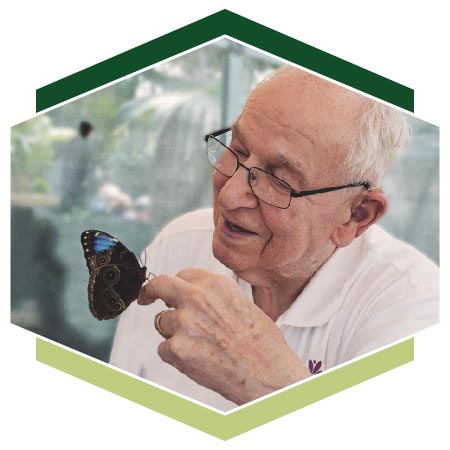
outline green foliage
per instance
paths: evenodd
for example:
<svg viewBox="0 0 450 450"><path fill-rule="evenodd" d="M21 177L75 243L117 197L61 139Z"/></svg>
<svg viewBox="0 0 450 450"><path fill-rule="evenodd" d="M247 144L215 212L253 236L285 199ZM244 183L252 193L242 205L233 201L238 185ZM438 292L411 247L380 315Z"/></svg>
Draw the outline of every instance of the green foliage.
<svg viewBox="0 0 450 450"><path fill-rule="evenodd" d="M44 114L13 127L11 131L11 156L12 178L12 192L47 192L48 188L48 184L45 179L46 172L54 161L54 152L53 143L70 139L74 136L73 130L54 128L51 120L48 116Z"/></svg>

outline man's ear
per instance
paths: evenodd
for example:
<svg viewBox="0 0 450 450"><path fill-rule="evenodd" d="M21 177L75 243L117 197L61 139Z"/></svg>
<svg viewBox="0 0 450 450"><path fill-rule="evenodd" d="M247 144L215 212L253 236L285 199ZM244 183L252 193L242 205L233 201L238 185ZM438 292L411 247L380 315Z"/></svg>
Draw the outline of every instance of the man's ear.
<svg viewBox="0 0 450 450"><path fill-rule="evenodd" d="M388 203L387 199L381 190L375 190L367 193L364 196L358 203L352 206L350 219L345 223L336 228L332 233L330 238L336 247L344 247L348 245L356 238L366 231L369 227L381 219L386 212L388 207Z"/></svg>

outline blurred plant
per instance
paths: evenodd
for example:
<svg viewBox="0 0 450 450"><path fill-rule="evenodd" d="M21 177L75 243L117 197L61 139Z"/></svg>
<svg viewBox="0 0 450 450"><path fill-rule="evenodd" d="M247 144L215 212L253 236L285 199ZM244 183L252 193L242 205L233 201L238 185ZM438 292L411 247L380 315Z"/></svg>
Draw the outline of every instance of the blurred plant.
<svg viewBox="0 0 450 450"><path fill-rule="evenodd" d="M48 192L49 188L46 176L46 172L53 163L54 155L53 143L71 140L76 133L75 130L63 127L54 127L50 118L45 114L37 117L12 127L11 136L11 174L12 192L18 193L31 192L44 193Z"/></svg>

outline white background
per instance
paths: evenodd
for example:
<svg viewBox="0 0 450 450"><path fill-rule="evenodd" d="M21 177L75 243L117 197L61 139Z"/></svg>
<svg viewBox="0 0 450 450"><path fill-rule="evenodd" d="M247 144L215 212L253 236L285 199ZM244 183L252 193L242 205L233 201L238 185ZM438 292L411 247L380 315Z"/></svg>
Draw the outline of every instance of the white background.
<svg viewBox="0 0 450 450"><path fill-rule="evenodd" d="M411 2L376 1L304 2L261 2L215 1L109 2L103 7L92 1L63 2L51 1L16 1L0 13L2 69L1 74L1 194L3 245L1 323L0 347L2 352L0 407L2 413L0 443L3 448L20 449L28 447L52 449L107 448L139 448L166 449L181 446L185 449L221 448L246 449L255 445L273 446L283 444L297 449L316 448L378 449L405 448L449 448L448 425L448 366L449 352L447 259L445 231L449 229L446 203L448 199L448 118L445 111L449 101L448 89L449 71L445 65L448 59L448 15L439 1L418 2L420 7ZM441 265L444 271L441 301L441 324L416 336L416 353L414 362L230 440L224 442L41 364L35 361L35 340L32 334L9 324L9 252L5 244L9 242L9 127L35 115L35 89L174 30L223 8L231 10L288 35L413 88L417 116L441 127L442 208L441 213Z"/></svg>

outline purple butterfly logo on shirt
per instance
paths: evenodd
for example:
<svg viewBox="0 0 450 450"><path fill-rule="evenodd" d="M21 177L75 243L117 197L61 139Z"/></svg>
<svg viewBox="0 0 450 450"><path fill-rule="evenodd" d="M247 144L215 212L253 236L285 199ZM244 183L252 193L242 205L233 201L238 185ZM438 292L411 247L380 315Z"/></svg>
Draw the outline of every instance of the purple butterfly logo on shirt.
<svg viewBox="0 0 450 450"><path fill-rule="evenodd" d="M317 374L322 373L322 370L320 370L322 363L321 361L311 360L310 358L308 365L310 373L313 375Z"/></svg>

